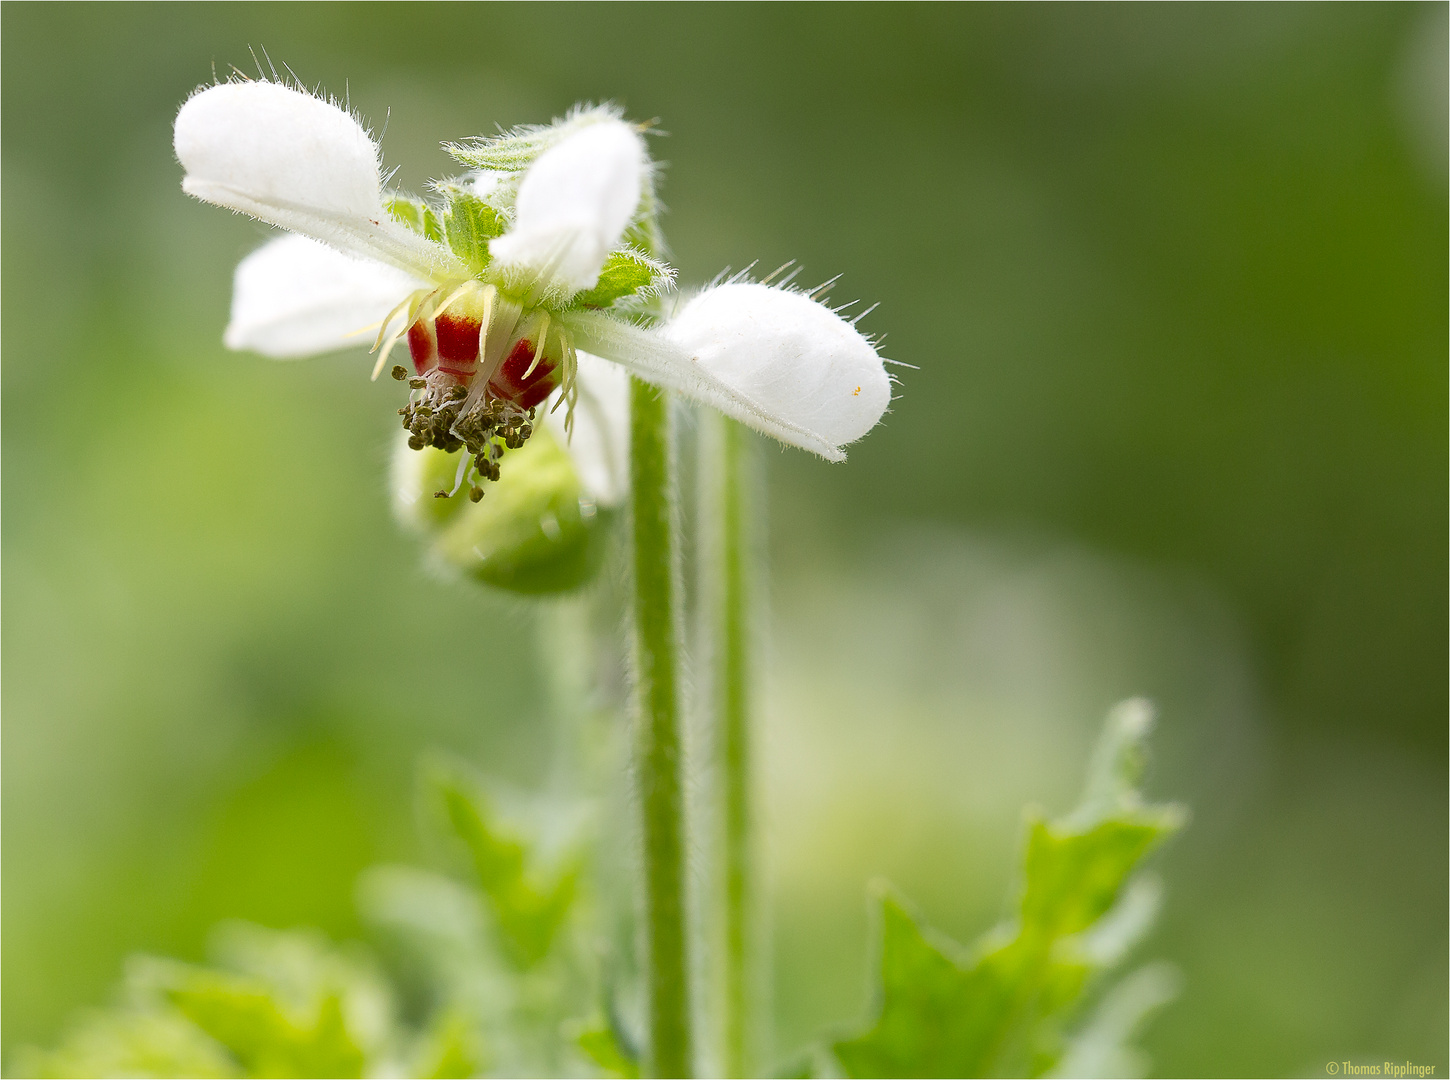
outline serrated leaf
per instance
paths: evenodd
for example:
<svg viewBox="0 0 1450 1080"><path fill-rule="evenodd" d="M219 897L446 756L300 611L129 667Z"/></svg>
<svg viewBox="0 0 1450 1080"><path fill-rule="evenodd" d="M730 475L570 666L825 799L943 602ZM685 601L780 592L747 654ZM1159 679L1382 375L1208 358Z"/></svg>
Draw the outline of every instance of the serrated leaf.
<svg viewBox="0 0 1450 1080"><path fill-rule="evenodd" d="M1137 702L1118 708L1109 718L1081 805L1061 821L1030 821L1023 858L1020 897L1015 919L984 937L969 954L932 930L889 890L881 894L878 1014L873 1025L860 1035L834 1043L835 1055L847 1076L928 1076L1041 1075L1062 1059L1062 1025L1079 1003L1093 973L1118 959L1152 913L1155 901L1140 890L1125 893L1125 886L1146 855L1181 824L1184 815L1176 806L1144 807L1134 786L1151 715Z"/></svg>
<svg viewBox="0 0 1450 1080"><path fill-rule="evenodd" d="M504 954L517 968L528 969L540 963L549 953L575 898L578 870L568 865L545 881L532 866L526 846L502 825L486 797L475 787L445 773L434 778L449 824L469 850L479 886L487 900Z"/></svg>
<svg viewBox="0 0 1450 1080"><path fill-rule="evenodd" d="M418 233L436 242L443 242L443 233L442 226L432 208L425 201L398 194L386 202L386 208L393 218Z"/></svg>
<svg viewBox="0 0 1450 1080"><path fill-rule="evenodd" d="M592 288L575 296L571 301L572 307L603 308L610 306L618 300L650 290L658 290L673 281L673 270L664 264L651 259L638 252L626 249L612 252L601 271L597 284Z"/></svg>
<svg viewBox="0 0 1450 1080"><path fill-rule="evenodd" d="M1106 992L1087 1023L1069 1041L1065 1052L1052 1071L1053 1076L1077 1078L1121 1078L1147 1076L1148 1063L1145 1054L1131 1044L1151 1014L1171 1002L1178 995L1181 979L1173 966L1160 961L1146 966L1126 976Z"/></svg>
<svg viewBox="0 0 1450 1080"><path fill-rule="evenodd" d="M443 235L449 248L476 271L484 269L489 260L488 242L505 231L507 223L500 211L471 193L456 189L447 189L449 201L443 218Z"/></svg>
<svg viewBox="0 0 1450 1080"><path fill-rule="evenodd" d="M258 980L199 968L183 969L178 966L175 985L166 988L166 998L200 1029L227 1049L252 1077L363 1077L367 1057L348 1032L340 993L324 994L311 1016L297 1016L275 999L267 986Z"/></svg>
<svg viewBox="0 0 1450 1080"><path fill-rule="evenodd" d="M1021 915L1024 932L1056 938L1078 933L1100 918L1114 903L1128 877L1145 855L1177 826L1173 814L1153 815L1142 811L1129 817L1106 819L1080 832L1038 819L1030 825L1025 860Z"/></svg>

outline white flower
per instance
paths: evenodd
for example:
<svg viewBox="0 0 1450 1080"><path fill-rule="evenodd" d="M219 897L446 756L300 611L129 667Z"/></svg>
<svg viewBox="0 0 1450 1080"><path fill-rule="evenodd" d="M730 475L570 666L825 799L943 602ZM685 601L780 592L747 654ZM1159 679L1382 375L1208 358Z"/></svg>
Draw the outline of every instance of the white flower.
<svg viewBox="0 0 1450 1080"><path fill-rule="evenodd" d="M235 82L201 89L184 104L176 118L174 143L189 194L290 230L241 261L225 344L275 357L302 357L356 345L362 330L377 331L378 372L394 342L405 340L417 372L405 418L414 445L470 450L481 478L496 472L501 446L521 444L531 433L537 408L571 440L584 481L603 504L623 497L627 372L705 403L765 433L833 460L878 422L890 400L890 381L873 345L839 314L800 292L735 280L701 291L662 322L647 301L670 288L674 271L650 257L654 226L653 170L640 131L609 109L579 110L556 124L446 148L476 171L459 181L436 184L443 208L387 192L377 145L359 122L337 105L276 82ZM659 325L643 327L635 319L652 314Z"/></svg>

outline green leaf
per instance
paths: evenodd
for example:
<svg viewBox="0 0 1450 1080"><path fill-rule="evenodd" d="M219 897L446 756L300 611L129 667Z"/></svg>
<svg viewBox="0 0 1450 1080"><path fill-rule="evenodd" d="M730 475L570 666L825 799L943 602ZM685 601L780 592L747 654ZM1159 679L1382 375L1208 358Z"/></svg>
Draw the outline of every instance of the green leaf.
<svg viewBox="0 0 1450 1080"><path fill-rule="evenodd" d="M521 971L534 967L549 955L558 932L570 910L576 894L577 868L569 864L547 878L535 868L526 845L502 825L487 798L478 788L453 772L439 771L432 783L441 798L447 821L469 851L479 887L487 900L502 951L511 963Z"/></svg>
<svg viewBox="0 0 1450 1080"><path fill-rule="evenodd" d="M310 1012L301 1013L287 1008L263 981L211 970L176 965L165 994L181 1013L230 1052L251 1077L362 1077L366 1066L365 1054L348 1031L340 992L334 990L323 995Z"/></svg>
<svg viewBox="0 0 1450 1080"><path fill-rule="evenodd" d="M573 297L570 303L572 307L604 308L623 298L648 291L657 292L673 281L674 273L673 269L636 251L626 249L613 252L608 258L594 287Z"/></svg>
<svg viewBox="0 0 1450 1080"><path fill-rule="evenodd" d="M391 216L421 235L437 242L443 242L443 232L442 227L433 209L425 201L404 195L397 195L388 200L385 205Z"/></svg>
<svg viewBox="0 0 1450 1080"><path fill-rule="evenodd" d="M456 1008L444 1012L437 1016L421 1040L412 1064L406 1075L432 1080L446 1080L477 1076L484 1070L485 1060L481 1039L475 1025L464 1012Z"/></svg>
<svg viewBox="0 0 1450 1080"><path fill-rule="evenodd" d="M1149 886L1124 888L1147 854L1182 824L1184 814L1177 806L1144 806L1134 785L1142 767L1142 745L1152 720L1145 704L1135 700L1111 713L1079 807L1061 821L1030 820L1022 865L1022 883L1015 917L966 951L930 929L902 898L884 888L880 896L880 987L876 1020L864 1033L834 1043L836 1057L848 1077L1042 1075L1062 1059L1065 1041L1062 1029L1080 1003L1092 975L1119 960L1152 917L1157 892Z"/></svg>
<svg viewBox="0 0 1450 1080"><path fill-rule="evenodd" d="M608 1025L600 1024L585 1029L576 1036L576 1044L607 1076L621 1078L625 1080L636 1080L642 1075L637 1055L622 1044L615 1031Z"/></svg>
<svg viewBox="0 0 1450 1080"><path fill-rule="evenodd" d="M444 213L443 232L448 247L476 271L482 270L489 262L488 240L503 234L507 226L507 221L499 210L472 194L445 184L439 188L447 194L449 201Z"/></svg>
<svg viewBox="0 0 1450 1080"><path fill-rule="evenodd" d="M1121 980L1106 993L1087 1023L1069 1042L1065 1052L1053 1070L1053 1076L1080 1078L1099 1077L1135 1077L1147 1075L1148 1062L1144 1053L1131 1043L1151 1015L1177 997L1181 980L1173 966L1160 961L1141 968Z"/></svg>
<svg viewBox="0 0 1450 1080"><path fill-rule="evenodd" d="M149 1005L93 1011L83 1015L54 1050L21 1047L12 1063L12 1075L39 1077L133 1076L140 1077L235 1077L243 1075L238 1064L222 1047L173 1009Z"/></svg>

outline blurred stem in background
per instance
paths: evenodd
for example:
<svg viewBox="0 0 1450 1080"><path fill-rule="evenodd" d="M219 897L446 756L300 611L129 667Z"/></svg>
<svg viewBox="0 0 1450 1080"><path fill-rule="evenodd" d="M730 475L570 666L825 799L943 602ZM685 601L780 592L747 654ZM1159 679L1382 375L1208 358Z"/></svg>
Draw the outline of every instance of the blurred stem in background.
<svg viewBox="0 0 1450 1080"><path fill-rule="evenodd" d="M634 768L641 810L649 1032L647 1066L655 1077L692 1076L692 1044L686 933L683 772L678 664L681 635L677 607L673 456L669 394L637 379L631 379L631 478L636 691L638 707Z"/></svg>
<svg viewBox="0 0 1450 1080"><path fill-rule="evenodd" d="M755 856L752 840L752 652L756 627L752 614L754 587L756 472L752 441L746 428L710 410L703 414L701 532L709 550L702 562L706 626L704 638L710 649L710 689L717 769L717 832L720 842L720 1000L721 1070L728 1077L751 1076L758 1050L758 1021L756 964L759 953Z"/></svg>

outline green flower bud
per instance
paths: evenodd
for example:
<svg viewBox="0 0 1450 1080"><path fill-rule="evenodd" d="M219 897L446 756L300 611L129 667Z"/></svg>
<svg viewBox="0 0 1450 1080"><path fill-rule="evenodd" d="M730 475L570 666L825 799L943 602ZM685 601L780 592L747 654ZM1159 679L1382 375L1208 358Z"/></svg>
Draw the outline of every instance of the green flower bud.
<svg viewBox="0 0 1450 1080"><path fill-rule="evenodd" d="M415 452L401 442L394 458L393 481L395 510L402 523L427 538L433 563L497 588L528 595L567 592L591 581L602 560L604 540L600 510L584 491L570 456L546 430L540 429L520 448L507 451L497 463L498 481L479 476L465 451L448 453L431 446Z"/></svg>

